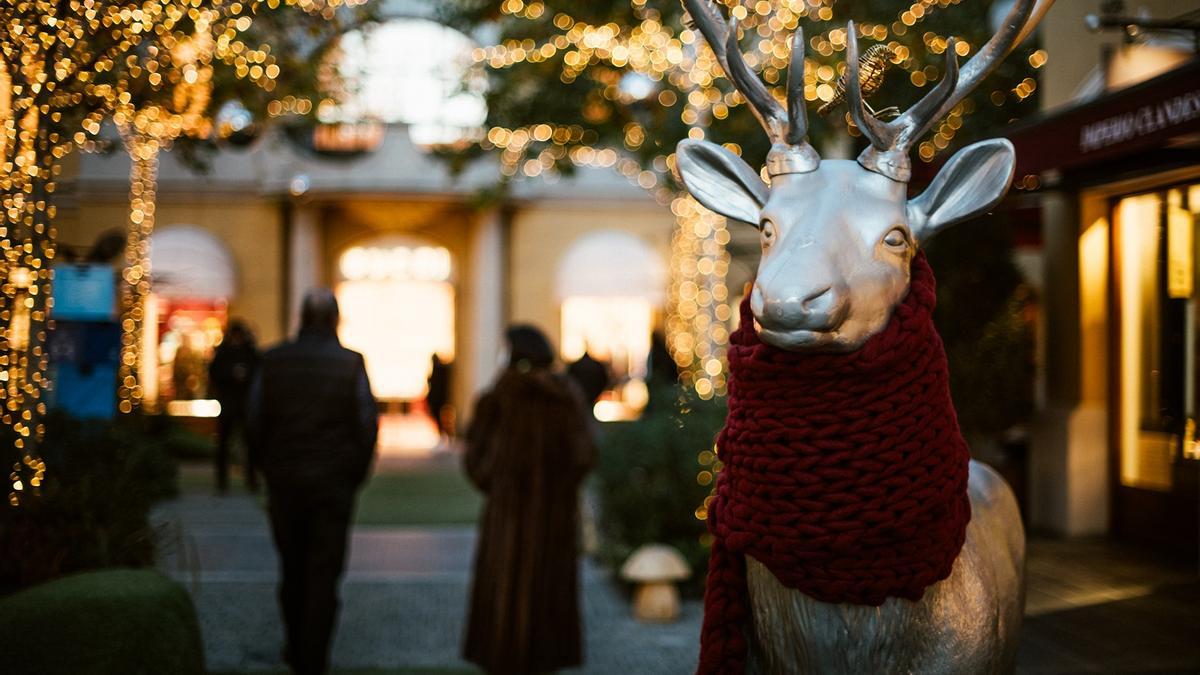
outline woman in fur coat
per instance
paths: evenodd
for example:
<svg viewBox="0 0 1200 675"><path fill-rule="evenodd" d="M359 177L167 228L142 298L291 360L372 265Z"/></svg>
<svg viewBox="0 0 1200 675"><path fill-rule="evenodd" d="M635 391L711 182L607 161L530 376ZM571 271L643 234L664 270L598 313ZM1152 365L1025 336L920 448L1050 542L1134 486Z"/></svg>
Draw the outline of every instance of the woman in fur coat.
<svg viewBox="0 0 1200 675"><path fill-rule="evenodd" d="M543 673L582 664L578 577L578 494L581 481L596 458L580 393L570 381L553 370L554 352L544 334L530 326L514 326L506 332L509 351L508 365L493 387L478 400L467 436L465 470L472 482L486 495L476 557L464 657L490 673Z"/></svg>

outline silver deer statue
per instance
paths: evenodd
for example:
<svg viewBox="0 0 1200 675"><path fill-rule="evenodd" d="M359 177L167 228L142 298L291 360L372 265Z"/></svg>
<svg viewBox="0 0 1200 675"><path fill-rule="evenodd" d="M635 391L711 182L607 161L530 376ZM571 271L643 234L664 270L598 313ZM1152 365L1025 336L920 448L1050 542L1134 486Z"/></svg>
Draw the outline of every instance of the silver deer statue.
<svg viewBox="0 0 1200 675"><path fill-rule="evenodd" d="M1036 25L1051 3L1046 0L1016 0L999 30L960 70L953 42L947 46L943 79L917 103L889 123L876 118L865 105L860 81L857 36L853 22L847 27L847 101L851 118L871 143L856 160L822 160L808 141L804 89L804 36L798 28L793 37L786 110L745 63L738 45L736 20L725 24L711 0L684 0L684 5L725 71L761 122L772 144L766 163L769 186L739 156L716 144L691 139L678 144L677 172L691 195L712 211L759 228L763 253L750 299L755 327L763 343L793 351L854 351L887 325L894 307L906 297L910 279L910 262L918 247L942 229L992 208L1006 193L1014 171L1015 151L1006 139L984 140L953 154L923 193L909 200L910 148L990 73ZM1012 671L1024 602L1024 534L1015 498L1006 483L987 466L971 461L968 489L972 512L965 543L949 577L927 588L920 602L891 598L879 607L823 603L783 585L758 561L747 559L755 665L770 673L987 673Z"/></svg>

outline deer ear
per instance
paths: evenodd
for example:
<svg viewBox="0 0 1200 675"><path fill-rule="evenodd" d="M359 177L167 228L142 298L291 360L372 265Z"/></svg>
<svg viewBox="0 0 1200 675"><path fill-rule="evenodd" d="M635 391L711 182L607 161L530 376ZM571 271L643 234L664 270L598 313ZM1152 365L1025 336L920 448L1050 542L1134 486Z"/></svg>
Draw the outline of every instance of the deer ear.
<svg viewBox="0 0 1200 675"><path fill-rule="evenodd" d="M711 142L687 139L678 143L676 158L677 175L692 196L707 208L728 218L748 223L758 228L761 210L767 199L768 189L757 173L739 157L730 151Z"/></svg>
<svg viewBox="0 0 1200 675"><path fill-rule="evenodd" d="M910 227L918 242L923 243L947 226L960 222L994 207L1009 189L1015 166L1015 150L1008 139L990 139L970 145L954 154L922 194L908 202L907 208Z"/></svg>

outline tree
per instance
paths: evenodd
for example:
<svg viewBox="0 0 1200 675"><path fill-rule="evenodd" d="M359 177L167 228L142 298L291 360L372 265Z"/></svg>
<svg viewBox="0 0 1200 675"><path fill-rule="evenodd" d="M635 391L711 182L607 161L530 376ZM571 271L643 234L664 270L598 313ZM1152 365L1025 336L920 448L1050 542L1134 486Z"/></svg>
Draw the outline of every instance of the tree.
<svg viewBox="0 0 1200 675"><path fill-rule="evenodd" d="M496 40L475 50L475 59L488 76L486 132L473 148L445 153L455 168L485 153L500 158L501 181L551 172L571 173L578 166L611 166L671 205L679 223L674 239L669 339L676 359L709 394L720 394L724 374L711 363L719 358L723 336L722 301L726 234L721 219L705 220L706 211L680 194L672 172L675 145L684 138L709 138L744 156L751 166L762 166L769 145L765 134L696 31L678 0L454 0L444 6L442 20L470 34L497 34ZM950 36L961 62L993 36L992 25L1006 10L1003 0L916 0L899 4L886 0L710 0L716 13L737 18L745 59L782 101L793 31L803 27L806 50L804 77L812 143L827 157L852 157L866 145L843 105L836 105L847 40L847 20L855 19L861 53L879 44L887 48L888 77L869 102L878 109L893 105L905 110L940 79ZM986 303L971 305L971 292L978 289L979 274L968 273L982 249L963 231L940 246L943 308L938 314L952 360L980 386L955 387L955 396L967 411L995 410L990 381L1006 392L1030 392L1030 381L1013 382L1012 372L973 357L982 339L1008 355L1006 365L1026 358L1028 332L1012 321L1020 282L1011 261L1011 244L1002 235L985 251L991 276ZM1035 109L1036 71L1047 59L1031 40L1017 47L990 77L938 123L917 147L916 175L956 149ZM984 431L992 431L1029 406L1012 400L1003 415L968 415ZM965 320L976 324L973 330L953 328ZM828 115L815 112L828 104Z"/></svg>
<svg viewBox="0 0 1200 675"><path fill-rule="evenodd" d="M131 94L112 115L131 160L130 215L127 231L121 300L122 338L118 396L120 412L130 413L140 407L144 391L139 370L145 306L150 290L149 236L153 233L159 153L181 138L184 154L197 169L204 170L207 154L216 150L215 140L270 117L308 117L314 114L313 101L329 101L342 90L335 69L328 66L339 37L349 29L369 23L375 15L369 6L346 7L340 0L285 0L281 2L218 3L189 12L190 20L166 32L160 44L131 55L122 88ZM214 130L214 118L229 110L241 118L235 126L219 122Z"/></svg>
<svg viewBox="0 0 1200 675"><path fill-rule="evenodd" d="M761 164L768 148L764 133L723 74L677 0L600 0L584 3L561 0L455 0L444 5L441 19L465 32L477 34L483 25L498 29L498 40L476 50L475 59L488 73L486 134L472 153L454 153L458 163L484 151L499 153L504 177L570 170L577 165L614 166L649 189L677 190L670 172L675 144L686 137L709 137L743 154L751 165ZM890 74L873 100L905 108L941 77L941 61L950 36L957 37L959 58L967 57L991 36L992 3L983 1L919 0L896 11L896 4L885 0L776 0L764 1L712 0L718 13L738 18L746 59L782 99L792 32L802 26L806 37L805 97L814 106L834 100L842 72L847 20L855 19L863 52L873 43L890 48ZM1045 62L1045 54L1027 43L1016 50L987 82L963 101L917 150L926 163L949 149L1036 108L1029 97L1037 88L1031 72ZM859 136L841 105L826 116L810 114L810 134L818 148L830 151Z"/></svg>
<svg viewBox="0 0 1200 675"><path fill-rule="evenodd" d="M47 322L50 305L55 236L53 194L62 160L75 145L89 142L100 133L102 122L110 118L131 133L170 138L191 129L203 129L211 101L175 100L177 94L201 85L207 68L212 67L214 91L223 80L234 91L249 91L252 85L262 92L245 98L269 111L305 113L300 98L271 95L280 80L280 59L306 66L288 82L303 82L316 66L306 58L336 24L337 0L248 0L228 3L223 0L10 0L0 4L0 199L0 249L5 257L0 316L5 325L0 357L4 426L11 430L18 457L10 474L9 503L18 506L23 495L37 493L46 467L35 447L44 432ZM292 51L249 46L254 33L293 40ZM131 213L131 220L140 225L154 212L143 185L133 196L142 206ZM297 34L284 29L306 23L309 33ZM156 152L142 147L136 153Z"/></svg>

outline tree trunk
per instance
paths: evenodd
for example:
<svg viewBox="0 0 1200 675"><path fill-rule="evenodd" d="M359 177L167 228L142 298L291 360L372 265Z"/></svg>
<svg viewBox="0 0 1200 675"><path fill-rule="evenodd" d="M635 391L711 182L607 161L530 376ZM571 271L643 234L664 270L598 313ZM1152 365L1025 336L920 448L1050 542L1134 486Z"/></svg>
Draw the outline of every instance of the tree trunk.
<svg viewBox="0 0 1200 675"><path fill-rule="evenodd" d="M130 210L126 233L125 264L122 275L121 298L121 352L118 373L118 395L120 412L129 413L141 407L144 395L143 378L148 375L140 372L144 320L150 292L151 271L149 253L149 239L153 231L155 220L156 194L160 141L152 136L124 126L121 131L124 142L132 161L130 180Z"/></svg>

